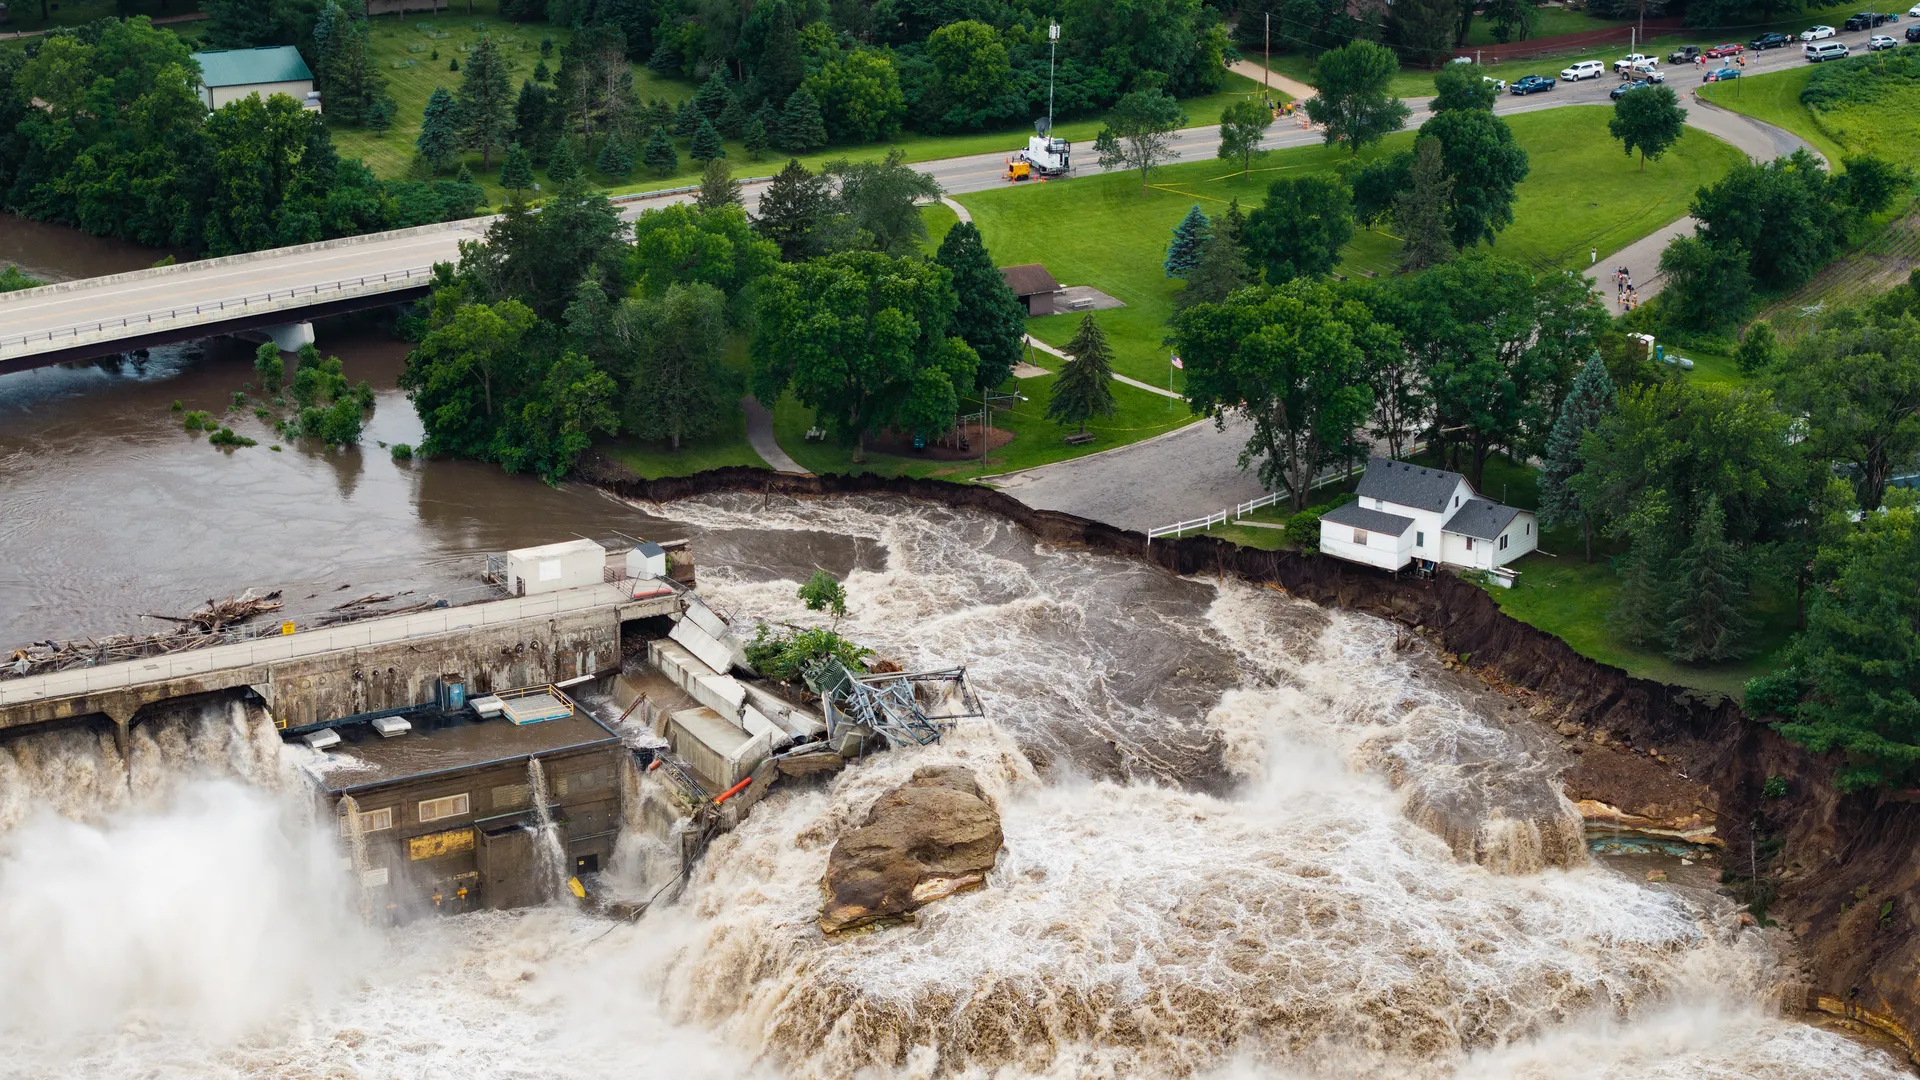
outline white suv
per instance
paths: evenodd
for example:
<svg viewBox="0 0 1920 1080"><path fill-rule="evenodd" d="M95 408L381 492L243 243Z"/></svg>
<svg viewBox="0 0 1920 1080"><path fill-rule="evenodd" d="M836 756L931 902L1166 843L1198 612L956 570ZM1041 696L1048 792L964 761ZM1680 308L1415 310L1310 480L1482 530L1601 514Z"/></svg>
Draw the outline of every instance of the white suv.
<svg viewBox="0 0 1920 1080"><path fill-rule="evenodd" d="M1562 70L1559 77L1564 81L1577 81L1598 78L1605 73L1606 69L1602 62L1596 60L1577 62Z"/></svg>

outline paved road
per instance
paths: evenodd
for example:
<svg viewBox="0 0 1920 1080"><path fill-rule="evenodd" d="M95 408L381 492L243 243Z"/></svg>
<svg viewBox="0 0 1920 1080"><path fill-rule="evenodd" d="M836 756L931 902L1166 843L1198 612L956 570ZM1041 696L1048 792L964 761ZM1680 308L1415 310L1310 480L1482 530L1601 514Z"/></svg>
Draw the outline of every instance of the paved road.
<svg viewBox="0 0 1920 1080"><path fill-rule="evenodd" d="M1196 422L1155 438L1095 454L1003 476L991 483L1033 507L1072 513L1139 532L1200 516L1265 494L1252 472L1239 470L1236 460L1249 435L1250 424L1230 420L1223 431L1210 422Z"/></svg>

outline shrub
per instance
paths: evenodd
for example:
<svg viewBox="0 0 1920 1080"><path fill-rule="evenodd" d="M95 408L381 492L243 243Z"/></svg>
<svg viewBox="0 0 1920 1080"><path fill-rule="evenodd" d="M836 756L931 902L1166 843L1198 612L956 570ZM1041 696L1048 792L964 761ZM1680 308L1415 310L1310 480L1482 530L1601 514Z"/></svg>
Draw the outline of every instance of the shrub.
<svg viewBox="0 0 1920 1080"><path fill-rule="evenodd" d="M1285 528L1285 534L1288 540L1306 551L1317 551L1320 532L1320 511L1309 509L1294 514L1288 518Z"/></svg>
<svg viewBox="0 0 1920 1080"><path fill-rule="evenodd" d="M209 444L224 447L248 447L256 445L256 441L250 438L236 434L231 428L223 426L210 434L208 440Z"/></svg>
<svg viewBox="0 0 1920 1080"><path fill-rule="evenodd" d="M851 670L858 670L871 651L827 629L792 630L777 635L769 625L762 624L745 650L748 663L763 677L792 683L800 681L808 667L828 657L836 659Z"/></svg>
<svg viewBox="0 0 1920 1080"><path fill-rule="evenodd" d="M410 460L413 456L413 448L408 443L396 443L389 449L394 460Z"/></svg>
<svg viewBox="0 0 1920 1080"><path fill-rule="evenodd" d="M193 410L185 413L183 420L183 427L187 432L212 431L216 428L211 419L211 415L208 411L200 410Z"/></svg>
<svg viewBox="0 0 1920 1080"><path fill-rule="evenodd" d="M1789 787L1786 778L1776 775L1772 775L1767 778L1763 785L1762 792L1763 797L1770 799L1777 799L1785 797L1788 793Z"/></svg>

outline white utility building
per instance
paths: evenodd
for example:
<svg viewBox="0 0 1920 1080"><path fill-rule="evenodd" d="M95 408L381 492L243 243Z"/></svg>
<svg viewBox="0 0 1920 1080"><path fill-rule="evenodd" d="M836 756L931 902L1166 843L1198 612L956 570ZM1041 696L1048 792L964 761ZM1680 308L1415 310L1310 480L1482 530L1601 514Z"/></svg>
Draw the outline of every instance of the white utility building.
<svg viewBox="0 0 1920 1080"><path fill-rule="evenodd" d="M1538 546L1538 524L1534 512L1499 504L1481 497L1461 474L1375 456L1357 488L1358 499L1321 516L1320 547L1325 554L1394 571L1416 561L1487 570L1501 568Z"/></svg>
<svg viewBox="0 0 1920 1080"><path fill-rule="evenodd" d="M513 550L507 553L506 586L513 595L533 595L601 584L605 581L606 551L599 543L586 539Z"/></svg>
<svg viewBox="0 0 1920 1080"><path fill-rule="evenodd" d="M315 92L313 75L298 50L291 46L266 46L257 48L206 51L192 54L202 74L204 104L211 110L252 95L259 95L263 100L276 94L289 96L311 111L320 110L319 97Z"/></svg>

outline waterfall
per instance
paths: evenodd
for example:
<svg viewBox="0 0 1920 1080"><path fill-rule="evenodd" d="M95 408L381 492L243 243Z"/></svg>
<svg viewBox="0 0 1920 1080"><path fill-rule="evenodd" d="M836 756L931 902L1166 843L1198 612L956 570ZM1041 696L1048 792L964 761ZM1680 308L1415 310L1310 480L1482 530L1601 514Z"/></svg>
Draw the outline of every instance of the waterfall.
<svg viewBox="0 0 1920 1080"><path fill-rule="evenodd" d="M542 900L552 901L564 893L567 877L566 856L552 811L549 789L543 765L537 757L530 756L528 762L528 786L535 816L533 832L534 854Z"/></svg>
<svg viewBox="0 0 1920 1080"><path fill-rule="evenodd" d="M349 846L349 856L361 918L371 920L374 907L374 900L367 882L367 874L371 867L368 858L365 825L357 800L351 795L343 795L340 801L340 818Z"/></svg>

